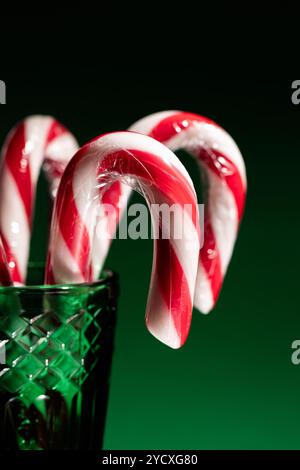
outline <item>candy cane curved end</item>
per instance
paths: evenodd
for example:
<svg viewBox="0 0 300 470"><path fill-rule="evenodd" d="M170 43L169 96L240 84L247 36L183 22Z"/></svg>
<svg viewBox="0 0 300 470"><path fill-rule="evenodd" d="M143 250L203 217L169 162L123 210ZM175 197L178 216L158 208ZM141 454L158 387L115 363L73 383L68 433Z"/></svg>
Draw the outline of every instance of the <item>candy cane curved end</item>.
<svg viewBox="0 0 300 470"><path fill-rule="evenodd" d="M75 138L65 127L52 117L36 115L26 118L13 128L6 139L1 152L0 177L0 233L2 237L12 279L14 283L24 283L26 275L36 188L39 175L42 165L49 183L51 195L55 195L61 176L68 162L79 147Z"/></svg>
<svg viewBox="0 0 300 470"><path fill-rule="evenodd" d="M159 233L160 237L154 241L153 267L146 311L146 323L149 330L155 337L172 348L179 348L185 341L189 331L197 270L200 238L197 202L193 183L177 157L166 147L152 138L131 132L117 132L98 137L80 149L70 162L63 176L56 199L50 236L49 253L46 272L46 283L83 282L91 279L91 266L97 210L107 187L113 181L127 182L128 177L136 182L149 205L155 232ZM167 221L159 215L153 205L162 203L174 207L181 217L171 218ZM176 229L182 229L182 238L176 239L172 235ZM171 235L168 239L161 237L168 229Z"/></svg>
<svg viewBox="0 0 300 470"><path fill-rule="evenodd" d="M158 140L174 151L181 149L186 151L196 158L207 183L204 218L204 243L200 251L198 272L194 300L194 306L203 313L207 313L215 306L232 253L244 208L246 193L246 172L243 158L235 142L227 132L210 119L195 114L179 111L165 111L150 115L138 121L129 128L133 131L148 135Z"/></svg>

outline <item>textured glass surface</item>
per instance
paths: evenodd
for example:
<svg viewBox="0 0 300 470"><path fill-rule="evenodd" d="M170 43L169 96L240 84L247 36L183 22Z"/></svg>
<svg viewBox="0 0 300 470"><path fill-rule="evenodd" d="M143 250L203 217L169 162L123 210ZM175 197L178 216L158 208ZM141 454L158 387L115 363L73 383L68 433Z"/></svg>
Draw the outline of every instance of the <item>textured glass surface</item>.
<svg viewBox="0 0 300 470"><path fill-rule="evenodd" d="M0 437L1 449L19 449L23 450L44 449L90 449L97 450L101 449L107 403L116 311L117 284L115 275L107 274L104 280L88 285L57 287L0 288L0 345L4 362L0 367Z"/></svg>

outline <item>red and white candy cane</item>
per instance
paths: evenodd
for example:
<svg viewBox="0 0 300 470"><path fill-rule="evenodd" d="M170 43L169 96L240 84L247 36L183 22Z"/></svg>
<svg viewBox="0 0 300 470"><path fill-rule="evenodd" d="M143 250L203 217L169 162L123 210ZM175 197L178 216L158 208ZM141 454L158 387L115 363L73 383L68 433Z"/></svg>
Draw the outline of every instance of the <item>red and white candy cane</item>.
<svg viewBox="0 0 300 470"><path fill-rule="evenodd" d="M7 286L12 285L12 283L9 270L5 252L2 241L0 236L0 285L3 286Z"/></svg>
<svg viewBox="0 0 300 470"><path fill-rule="evenodd" d="M50 237L49 252L46 273L46 284L88 282L93 276L91 272L91 260L97 211L98 206L101 202L101 196L114 181L134 181L150 207L155 233L159 233L160 237L154 241L154 252L152 274L146 313L146 323L151 333L162 342L174 348L178 348L185 342L190 325L195 284L197 272L200 239L197 200L193 184L187 172L176 156L166 147L157 141L146 136L130 132L117 132L98 137L81 148L73 158L67 167L60 184L54 208ZM163 203L173 207L179 216L167 220L157 214L157 205ZM176 238L172 235L175 231L183 236ZM161 236L170 233L170 238Z"/></svg>
<svg viewBox="0 0 300 470"><path fill-rule="evenodd" d="M204 244L200 251L198 272L194 302L195 306L203 313L208 313L214 306L218 297L227 268L231 257L244 207L246 192L246 175L244 162L241 154L236 144L229 134L214 122L204 117L194 114L178 111L167 111L153 114L140 120L131 126L131 130L148 135L163 143L174 152L182 148L196 158L201 168L207 188L206 195L204 217Z"/></svg>
<svg viewBox="0 0 300 470"><path fill-rule="evenodd" d="M11 276L13 283L25 283L29 251L32 219L33 215L36 187L41 167L43 165L50 187L51 195L55 195L61 176L68 162L79 147L73 135L61 124L53 118L48 116L33 116L25 119L12 130L5 141L2 151L0 170L0 234L2 238Z"/></svg>
<svg viewBox="0 0 300 470"><path fill-rule="evenodd" d="M95 230L95 235L93 244L92 261L91 259L92 265L93 278L96 279L99 277L109 250L112 241L116 232L117 227L127 206L128 200L132 191L132 188L126 184L124 184L119 181L115 181L110 185L102 196L102 207L112 208L113 210L105 212L105 209L102 214L98 214L97 222Z"/></svg>

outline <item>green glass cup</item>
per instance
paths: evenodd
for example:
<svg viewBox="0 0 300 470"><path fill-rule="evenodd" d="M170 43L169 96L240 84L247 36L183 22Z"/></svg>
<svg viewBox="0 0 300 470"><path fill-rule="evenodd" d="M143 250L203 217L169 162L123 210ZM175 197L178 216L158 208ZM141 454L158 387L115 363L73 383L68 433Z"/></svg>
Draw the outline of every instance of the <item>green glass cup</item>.
<svg viewBox="0 0 300 470"><path fill-rule="evenodd" d="M5 450L101 450L102 444L108 397L116 317L116 305L118 294L118 286L117 275L107 271L101 280L90 284L55 286L32 285L24 287L0 287L0 449ZM31 284L37 283L42 269L31 269Z"/></svg>

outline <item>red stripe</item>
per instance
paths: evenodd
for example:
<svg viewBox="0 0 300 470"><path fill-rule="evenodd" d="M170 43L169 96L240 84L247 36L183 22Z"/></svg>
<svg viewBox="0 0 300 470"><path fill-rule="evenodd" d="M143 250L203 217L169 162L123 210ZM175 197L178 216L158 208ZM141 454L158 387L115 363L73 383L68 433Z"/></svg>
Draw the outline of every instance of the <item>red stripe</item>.
<svg viewBox="0 0 300 470"><path fill-rule="evenodd" d="M155 269L157 274L158 282L159 287L167 308L171 313L175 328L180 339L180 345L184 344L190 328L192 313L192 302L188 284L185 274L172 246L169 240L160 238L156 244L156 259L158 260L155 265Z"/></svg>
<svg viewBox="0 0 300 470"><path fill-rule="evenodd" d="M111 215L109 218L110 226L109 228L112 234L115 230L118 222L120 218L120 208L121 186L121 182L117 180L116 179L105 192L102 197L102 203L104 204L108 204L114 207L115 208L114 219Z"/></svg>
<svg viewBox="0 0 300 470"><path fill-rule="evenodd" d="M15 182L26 213L29 225L31 224L32 214L32 202L33 202L31 177L29 159L30 154L29 153L25 146L26 145L25 124L22 123L10 134L4 157L5 163L11 174Z"/></svg>
<svg viewBox="0 0 300 470"><path fill-rule="evenodd" d="M224 181L232 193L237 207L238 220L240 221L244 210L245 194L245 186L238 169L232 161L225 155L221 152L213 149L208 149L200 148L197 156L202 164L203 163L220 178ZM199 264L201 262L207 274L208 279L210 283L214 302L217 299L223 280L221 268L221 260L211 224L209 211L205 210L204 233L204 244L200 252ZM160 121L152 130L149 135L161 142L165 142L190 127L196 122L207 123L219 127L216 123L203 117L188 113L177 113Z"/></svg>
<svg viewBox="0 0 300 470"><path fill-rule="evenodd" d="M198 154L198 158L206 164L215 174L223 179L233 194L237 208L239 221L240 221L243 213L245 196L245 187L238 169L232 161L225 155L217 150L200 148ZM216 127L220 128L215 122L204 117L189 113L183 113L177 113L162 120L154 127L149 135L157 140L161 142L165 142L190 127L196 122L210 124Z"/></svg>
<svg viewBox="0 0 300 470"><path fill-rule="evenodd" d="M87 274L86 282L92 282L96 279L94 279L94 274L92 265L90 263Z"/></svg>
<svg viewBox="0 0 300 470"><path fill-rule="evenodd" d="M50 285L54 285L56 283L55 280L53 273L53 270L51 264L47 263L49 262L47 260L46 272L46 276L45 283ZM49 252L48 256L48 260L52 259L51 258L51 253Z"/></svg>
<svg viewBox="0 0 300 470"><path fill-rule="evenodd" d="M12 284L6 257L3 245L1 238L0 239L0 284L4 286L8 286Z"/></svg>
<svg viewBox="0 0 300 470"><path fill-rule="evenodd" d="M17 261L13 253L11 252L10 247L7 241L2 232L0 232L0 237L3 243L3 246L5 253L10 274L11 278L14 282L22 283L24 282L21 276L18 266Z"/></svg>
<svg viewBox="0 0 300 470"><path fill-rule="evenodd" d="M150 193L151 191L151 181L155 188L155 192L158 189L171 203L190 204L193 209L192 214L192 219L195 226L197 226L198 217L197 212L198 209L195 203L195 196L188 185L183 175L176 169L167 164L153 154L135 149L128 149L125 151L118 151L110 154L104 158L99 169L99 175L104 171L113 172L125 175L131 175L147 182ZM188 284L185 274L172 246L169 241L161 238L157 241L156 250L156 257L158 261L155 266L158 280L158 284L167 308L171 313L175 328L182 344L184 343L188 334L190 326L192 311L192 302ZM133 154L135 158L131 158Z"/></svg>
<svg viewBox="0 0 300 470"><path fill-rule="evenodd" d="M205 117L201 116L191 113L183 112L179 112L163 119L155 126L149 134L149 136L161 142L164 142L175 136L188 128L196 122L211 124L217 127L219 127L215 122Z"/></svg>
<svg viewBox="0 0 300 470"><path fill-rule="evenodd" d="M161 168L161 172L163 171L167 174L172 170L177 175L174 179L181 181L183 186L189 186L191 192L194 196L194 187L189 185L189 181L187 181L186 177L178 170L174 167L169 164L164 162L161 158L155 155L148 152L144 152L136 149L127 149L114 152L109 155L105 157L105 162L110 160L112 164L113 162L114 154L116 157L114 158L123 158L124 162L127 161L127 167L131 170L135 168L134 160L130 154L131 151L136 155L147 155L151 158L156 162L156 167ZM80 150L77 154L83 156L87 148L92 146L96 142L107 135L118 134L119 131L110 133L106 134L103 134L88 141ZM136 132L128 131L124 131L128 133L136 134ZM120 172L121 175L125 173L125 169ZM139 162L139 164L141 167L144 163ZM144 177L148 179L149 174ZM103 168L103 162L100 168ZM178 181L174 183L175 184L178 184Z"/></svg>
<svg viewBox="0 0 300 470"><path fill-rule="evenodd" d="M242 217L244 208L245 198L245 186L243 182L239 171L235 165L221 152L216 150L200 148L198 155L199 160L205 164L210 170L226 183L226 184L231 191L235 201L238 215L238 219L240 223Z"/></svg>
<svg viewBox="0 0 300 470"><path fill-rule="evenodd" d="M5 263L0 254L0 284L3 286L8 286L12 285L9 273L6 268Z"/></svg>
<svg viewBox="0 0 300 470"><path fill-rule="evenodd" d="M186 180L185 176L181 174L179 170L168 164L163 161L154 154L134 149L127 149L114 152L106 156L99 167L99 174L106 171L113 173L117 173L120 175L130 175L143 181L150 189L152 185L162 193L166 199L173 203L177 203L183 206L186 204L190 205L192 209L191 217L194 224L197 228L198 220L198 209L195 204L195 195ZM132 153L136 157L132 158Z"/></svg>
<svg viewBox="0 0 300 470"><path fill-rule="evenodd" d="M62 135L68 133L67 129L60 123L58 121L54 120L53 121L48 132L47 139L47 144L48 144L53 140Z"/></svg>
<svg viewBox="0 0 300 470"><path fill-rule="evenodd" d="M172 202L179 202L182 206L189 203L193 209L191 215L194 225L198 227L198 217L194 194L187 184L185 179L178 170L170 166L161 161L156 155L134 149L128 149L115 152L105 157L98 169L98 173L106 172L118 173L121 175L132 175L145 180L149 186L149 175L151 175L151 183L156 187ZM79 264L82 273L86 279L88 278L87 271L87 261L89 257L91 249L89 235L77 209L72 187L74 174L78 163L86 155L88 148L85 146L79 150L73 158L62 178L61 186L64 187L64 191L58 193L56 204L56 212L61 232L64 239L70 251L75 259ZM70 224L70 214L72 214L72 224ZM131 158L133 153L136 158ZM182 180L182 185L177 181ZM164 172L164 178L161 177Z"/></svg>
<svg viewBox="0 0 300 470"><path fill-rule="evenodd" d="M88 232L84 223L82 220L77 208L73 192L73 177L77 163L77 159L71 161L67 171L64 174L60 185L65 189L58 192L55 209L56 216L58 221L61 234L72 256L73 256L84 279L88 281L89 273L88 261L90 257L91 247ZM54 245L51 249L56 250Z"/></svg>
<svg viewBox="0 0 300 470"><path fill-rule="evenodd" d="M66 162L56 161L51 158L44 158L44 164L48 164L49 168L48 169L49 174L52 180L57 178L61 178L66 166ZM69 133L69 132L62 124L55 120L52 120L47 136L45 147L45 151L47 146L54 140L62 135Z"/></svg>
<svg viewBox="0 0 300 470"><path fill-rule="evenodd" d="M219 251L216 242L211 224L209 211L206 209L204 216L204 241L203 246L200 251L199 263L203 263L202 264L209 280L214 301L216 301L220 291L223 279L221 268L221 261Z"/></svg>
<svg viewBox="0 0 300 470"><path fill-rule="evenodd" d="M61 162L55 161L51 158L45 158L44 161L44 165L47 165L47 173L51 181L61 177L64 171L66 166L66 162Z"/></svg>
<svg viewBox="0 0 300 470"><path fill-rule="evenodd" d="M163 194L172 202L178 202L182 205L191 204L194 209L194 222L196 226L198 219L197 208L195 202L195 195L179 171L161 161L157 156L146 152L128 149L116 152L109 155L103 160L98 170L100 175L103 171L123 175L131 175L144 180L151 189L151 184ZM183 344L188 333L191 318L192 304L187 280L180 264L168 240L160 240L158 244L159 257L161 257L158 264L158 282L163 294L166 304L170 306L176 330ZM82 260L84 265L89 256L90 248L88 235L77 211L74 199L72 186L73 178L77 165L87 154L87 147L84 147L75 155L63 176L61 186L65 190L59 192L56 204L56 212L62 234L67 243L70 239L68 245L76 260L78 260L78 255L74 251L82 240L81 249L85 251ZM166 277L166 266L170 266L168 274ZM70 214L72 214L72 223L70 223ZM172 294L170 300L170 291ZM182 185L178 180L182 181Z"/></svg>
<svg viewBox="0 0 300 470"><path fill-rule="evenodd" d="M54 285L55 283L55 279L54 279L52 267L51 262L51 253L49 250L48 255L48 257L46 267L46 271L45 284L47 284Z"/></svg>

